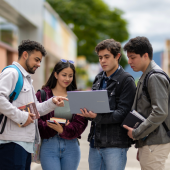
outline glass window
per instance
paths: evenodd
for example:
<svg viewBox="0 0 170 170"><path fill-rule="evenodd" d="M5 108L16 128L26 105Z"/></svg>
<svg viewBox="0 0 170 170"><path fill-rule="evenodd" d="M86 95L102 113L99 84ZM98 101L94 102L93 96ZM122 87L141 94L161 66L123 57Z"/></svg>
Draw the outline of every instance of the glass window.
<svg viewBox="0 0 170 170"><path fill-rule="evenodd" d="M15 48L17 48L18 44L18 27L15 25L9 22L5 19L0 16L0 41L1 41Z"/></svg>

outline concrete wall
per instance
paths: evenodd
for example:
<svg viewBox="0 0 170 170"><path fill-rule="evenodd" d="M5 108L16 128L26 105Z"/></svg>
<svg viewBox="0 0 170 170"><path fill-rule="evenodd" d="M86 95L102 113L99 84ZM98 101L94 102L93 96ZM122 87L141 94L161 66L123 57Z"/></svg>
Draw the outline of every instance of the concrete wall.
<svg viewBox="0 0 170 170"><path fill-rule="evenodd" d="M6 55L7 57L7 52L5 48L1 47L0 48L0 61L1 59L0 66L0 72L1 72L3 68L7 65L7 59Z"/></svg>
<svg viewBox="0 0 170 170"><path fill-rule="evenodd" d="M7 2L18 11L26 18L36 26L36 28L24 27L19 27L19 43L23 40L28 39L36 41L42 44L43 42L43 13L44 5L43 7L44 1L45 0L6 0L6 2ZM34 79L33 84L36 91L41 87L45 80L44 79L44 58L41 64L41 67L37 69L36 73L33 76L32 74L33 81Z"/></svg>

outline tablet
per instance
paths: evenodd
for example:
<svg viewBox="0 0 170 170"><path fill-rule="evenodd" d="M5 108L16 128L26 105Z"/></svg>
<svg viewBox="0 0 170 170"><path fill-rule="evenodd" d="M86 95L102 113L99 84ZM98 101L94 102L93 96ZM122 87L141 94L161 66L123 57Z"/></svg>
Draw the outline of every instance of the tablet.
<svg viewBox="0 0 170 170"><path fill-rule="evenodd" d="M70 112L73 114L81 113L80 109L82 108L82 109L86 108L89 111L91 111L95 113L108 113L112 112L110 110L108 97L107 90L97 90L95 91L67 91L67 96L69 100Z"/></svg>

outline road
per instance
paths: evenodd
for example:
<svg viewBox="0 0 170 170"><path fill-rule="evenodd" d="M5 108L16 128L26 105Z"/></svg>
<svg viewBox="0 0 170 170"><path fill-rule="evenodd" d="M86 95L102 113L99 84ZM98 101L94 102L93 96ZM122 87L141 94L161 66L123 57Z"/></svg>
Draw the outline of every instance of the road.
<svg viewBox="0 0 170 170"><path fill-rule="evenodd" d="M88 157L89 147L89 143L87 141L87 137L89 132L90 124L89 125L86 129L84 133L82 135L82 139L80 140L81 156L81 160L79 165L78 170L89 170L88 165ZM127 156L127 162L125 170L140 170L140 167L138 161L136 159L136 154L137 150L136 150L133 145L129 150ZM31 168L31 170L42 170L41 165L34 163L32 163ZM169 157L166 163L166 169L164 170L170 170L170 154Z"/></svg>

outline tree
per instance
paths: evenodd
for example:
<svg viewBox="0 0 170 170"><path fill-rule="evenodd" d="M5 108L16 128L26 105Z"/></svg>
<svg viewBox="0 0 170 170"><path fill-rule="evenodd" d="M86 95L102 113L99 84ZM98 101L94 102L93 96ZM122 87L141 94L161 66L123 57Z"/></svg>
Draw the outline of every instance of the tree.
<svg viewBox="0 0 170 170"><path fill-rule="evenodd" d="M128 39L127 23L122 17L123 12L120 10L115 8L114 10L110 10L108 6L101 0L47 0L54 9L67 24L72 27L73 32L75 33L78 38L78 55L82 55L86 56L87 60L90 62L98 62L98 58L94 50L95 46L101 41L105 39L112 38L116 40L117 41L122 42ZM122 64L127 62L126 60L122 59Z"/></svg>

